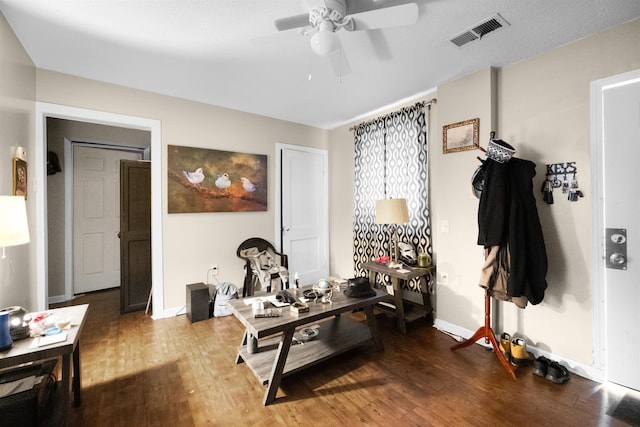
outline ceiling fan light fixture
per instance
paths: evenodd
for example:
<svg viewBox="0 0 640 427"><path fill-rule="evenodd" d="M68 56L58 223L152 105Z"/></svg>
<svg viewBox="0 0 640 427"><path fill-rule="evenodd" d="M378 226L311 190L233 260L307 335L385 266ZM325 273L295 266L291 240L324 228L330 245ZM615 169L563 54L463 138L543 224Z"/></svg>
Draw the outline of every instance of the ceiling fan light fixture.
<svg viewBox="0 0 640 427"><path fill-rule="evenodd" d="M341 45L339 38L333 31L333 27L329 22L329 25L324 25L326 21L321 24L319 30L310 38L310 44L313 51L318 55L324 57L339 49Z"/></svg>

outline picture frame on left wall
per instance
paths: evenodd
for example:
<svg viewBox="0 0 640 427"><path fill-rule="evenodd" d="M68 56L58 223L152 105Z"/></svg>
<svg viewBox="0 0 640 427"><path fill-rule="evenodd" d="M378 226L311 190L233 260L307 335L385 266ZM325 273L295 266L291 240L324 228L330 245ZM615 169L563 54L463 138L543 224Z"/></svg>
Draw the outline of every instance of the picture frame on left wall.
<svg viewBox="0 0 640 427"><path fill-rule="evenodd" d="M13 196L24 196L25 200L27 199L27 188L28 181L27 166L27 162L18 157L13 157Z"/></svg>

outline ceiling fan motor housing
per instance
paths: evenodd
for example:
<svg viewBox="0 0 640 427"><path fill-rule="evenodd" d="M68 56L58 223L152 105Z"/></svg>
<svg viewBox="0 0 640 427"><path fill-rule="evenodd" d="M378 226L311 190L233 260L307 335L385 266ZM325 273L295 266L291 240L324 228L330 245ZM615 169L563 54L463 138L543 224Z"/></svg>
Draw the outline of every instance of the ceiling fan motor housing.
<svg viewBox="0 0 640 427"><path fill-rule="evenodd" d="M311 21L312 10L325 10L332 20L338 21L343 18L346 14L346 0L309 0L308 5L310 16L310 21L312 25L316 25Z"/></svg>
<svg viewBox="0 0 640 427"><path fill-rule="evenodd" d="M319 56L329 58L335 73L340 78L350 72L350 67L342 48L342 44L337 34L338 30L343 29L347 31L369 30L414 24L418 17L418 6L415 2L404 3L400 5L389 5L385 3L378 4L374 1L372 5L351 8L350 15L347 16L347 0L304 0L308 13L305 20L301 22L298 18L290 19L284 18L276 21L276 27L281 31L297 28L300 34L309 38L311 50ZM307 26L301 27L305 21L310 24Z"/></svg>
<svg viewBox="0 0 640 427"><path fill-rule="evenodd" d="M333 25L332 32L347 25L352 21L350 18L345 19L346 13L346 0L323 0L321 5L309 7L309 22L316 30L320 29L324 30L324 28L320 28L320 26L323 22L330 21Z"/></svg>

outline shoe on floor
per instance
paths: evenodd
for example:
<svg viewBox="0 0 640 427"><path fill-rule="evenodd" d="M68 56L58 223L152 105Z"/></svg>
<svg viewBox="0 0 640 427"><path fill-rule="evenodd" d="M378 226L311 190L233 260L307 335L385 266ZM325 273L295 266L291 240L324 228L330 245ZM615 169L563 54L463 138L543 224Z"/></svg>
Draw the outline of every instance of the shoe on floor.
<svg viewBox="0 0 640 427"><path fill-rule="evenodd" d="M507 360L509 361L511 349L510 351L511 337L509 333L503 332L500 337L500 341L499 348L500 350Z"/></svg>
<svg viewBox="0 0 640 427"><path fill-rule="evenodd" d="M557 362L551 362L548 367L547 371L546 378L547 379L557 384L563 384L569 380L569 373L567 369L562 365Z"/></svg>
<svg viewBox="0 0 640 427"><path fill-rule="evenodd" d="M539 356L533 363L533 374L545 378L548 372L549 363L550 365L551 361L551 360L543 356Z"/></svg>
<svg viewBox="0 0 640 427"><path fill-rule="evenodd" d="M511 355L510 360L512 365L517 366L527 366L532 364L534 360L533 354L527 351L526 346L526 341L521 338L516 338L511 341L510 345Z"/></svg>

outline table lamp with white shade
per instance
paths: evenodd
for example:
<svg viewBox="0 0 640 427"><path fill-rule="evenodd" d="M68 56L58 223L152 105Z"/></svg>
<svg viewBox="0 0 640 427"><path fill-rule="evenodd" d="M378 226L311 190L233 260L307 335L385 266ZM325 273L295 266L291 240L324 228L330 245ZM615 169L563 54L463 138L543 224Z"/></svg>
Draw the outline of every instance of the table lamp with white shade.
<svg viewBox="0 0 640 427"><path fill-rule="evenodd" d="M398 239L397 230L397 226L409 222L409 217L406 199L402 198L396 199L388 199L376 200L376 215L375 220L376 224L388 224L392 226L392 241L390 247L392 262L397 262L398 257L397 252L397 245Z"/></svg>
<svg viewBox="0 0 640 427"><path fill-rule="evenodd" d="M6 259L5 247L15 246L25 244L30 241L25 200L23 196L14 196L0 195L0 246L2 249L2 259ZM0 312L0 352L9 349L12 345L12 339L10 333L9 312Z"/></svg>

